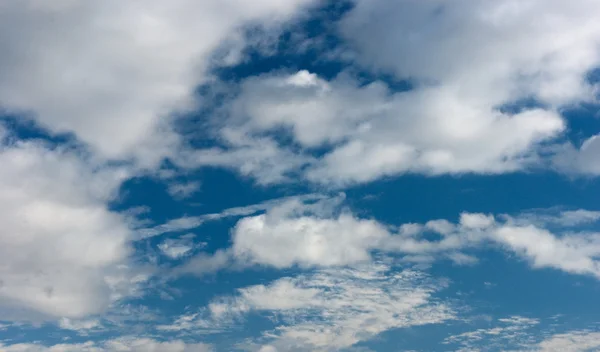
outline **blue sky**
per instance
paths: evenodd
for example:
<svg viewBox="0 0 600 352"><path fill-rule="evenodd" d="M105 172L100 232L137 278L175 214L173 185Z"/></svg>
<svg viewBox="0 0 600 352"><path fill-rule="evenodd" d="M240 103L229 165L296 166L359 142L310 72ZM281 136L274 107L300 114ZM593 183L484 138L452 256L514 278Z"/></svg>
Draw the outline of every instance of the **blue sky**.
<svg viewBox="0 0 600 352"><path fill-rule="evenodd" d="M328 351L600 351L600 206L600 121L599 117L600 5L596 0L511 0L401 1L375 0L147 1L9 0L0 2L0 352L225 351L276 352Z"/></svg>

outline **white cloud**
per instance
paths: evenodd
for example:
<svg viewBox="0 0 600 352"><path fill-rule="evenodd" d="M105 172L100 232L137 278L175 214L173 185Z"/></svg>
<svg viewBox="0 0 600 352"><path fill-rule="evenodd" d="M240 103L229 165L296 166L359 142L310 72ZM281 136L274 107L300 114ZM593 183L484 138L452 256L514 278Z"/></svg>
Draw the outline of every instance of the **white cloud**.
<svg viewBox="0 0 600 352"><path fill-rule="evenodd" d="M560 216L557 221L559 224L566 226L575 226L581 224L592 223L600 220L600 211L593 211L581 209L576 210L566 211L561 212Z"/></svg>
<svg viewBox="0 0 600 352"><path fill-rule="evenodd" d="M600 26L594 14L600 11L600 6L595 0L583 0L572 6L559 0L452 1L401 2L357 0L355 7L344 16L339 26L346 45L353 50L352 58L374 72L390 72L398 78L411 80L415 85L413 90L392 93L382 81L364 85L346 73L328 81L304 70L290 75L279 73L250 78L242 83L241 92L224 110L229 120L216 122L222 140L228 143L230 150L204 150L191 155L181 164L196 165L225 165L257 178L259 183L282 182L287 174L301 173L312 182L341 185L371 181L382 177L410 172L432 174L480 173L484 174L509 172L552 162L539 155L548 153L548 145L565 131L567 125L558 112L561 106L594 98L596 88L586 82L586 73L600 64ZM580 151L553 147L556 167L569 172L598 173L597 140L592 138L583 144ZM264 135L283 127L288 129L300 150L295 152ZM519 111L501 107L514 106L527 99L536 99L540 106ZM315 147L328 151L321 157L310 156Z"/></svg>
<svg viewBox="0 0 600 352"><path fill-rule="evenodd" d="M473 229L484 229L489 227L493 225L495 221L494 217L491 215L480 214L474 213L461 213L460 218L460 224L466 228Z"/></svg>
<svg viewBox="0 0 600 352"><path fill-rule="evenodd" d="M172 183L168 185L167 190L170 195L176 199L180 200L188 198L200 190L201 183L197 181L190 181L192 182L180 183Z"/></svg>
<svg viewBox="0 0 600 352"><path fill-rule="evenodd" d="M504 245L509 249L529 260L535 268L550 267L572 273L593 275L600 278L600 243L600 234L572 234L559 237L546 230L531 225L515 227L509 225L499 227L493 231L493 239Z"/></svg>
<svg viewBox="0 0 600 352"><path fill-rule="evenodd" d="M342 214L335 218L327 219L312 215L297 217L288 214L268 213L261 215L245 218L239 221L235 227L232 234L233 243L232 250L233 254L241 260L256 264L265 264L280 268L296 265L307 267L350 264L371 259L370 253L388 234L387 230L380 224L373 220L356 219L352 214Z"/></svg>
<svg viewBox="0 0 600 352"><path fill-rule="evenodd" d="M456 1L394 2L378 0L374 1L356 1L356 6L342 22L342 30L351 46L357 50L356 58L367 65L395 73L399 77L430 83L443 90L438 99L427 103L445 103L446 113L443 118L464 132L473 129L465 127L481 120L496 107L508 103L533 97L548 106L544 109L549 114L558 106L584 100L592 100L597 90L586 81L586 73L600 65L600 26L594 14L600 10L600 5L595 0L585 0L571 6L559 0ZM598 173L598 160L593 152L596 144L591 138L579 151L575 151L563 159L569 172ZM469 110L474 108L480 110L480 116L475 119L453 115L456 108Z"/></svg>
<svg viewBox="0 0 600 352"><path fill-rule="evenodd" d="M239 295L217 299L208 306L207 316L196 319L203 325L208 321L220 327L229 324L235 324L247 314L253 312L274 316L277 325L274 330L265 332L259 341L268 341L268 345L263 346L263 350L290 351L333 351L352 346L358 342L367 340L386 330L404 327L438 323L454 318L454 313L449 306L433 298L432 294L444 288L445 282L435 280L420 272L409 270L397 272L384 263L371 263L350 268L339 268L325 269L293 277L285 277L274 281L267 285L258 285L239 289ZM193 322L186 329L195 329Z"/></svg>
<svg viewBox="0 0 600 352"><path fill-rule="evenodd" d="M593 351L600 348L600 332L582 331L574 331L566 333L558 334L554 335L538 344L535 349L536 351L543 352L552 352L556 351L567 352Z"/></svg>
<svg viewBox="0 0 600 352"><path fill-rule="evenodd" d="M231 208L226 209L218 213L212 213L195 216L185 216L167 221L166 223L147 228L138 229L138 237L145 238L157 236L168 233L190 230L199 227L207 221L214 221L230 217L238 217L251 215L263 211L268 210L283 203L293 200L304 201L321 200L327 197L317 194L307 194L300 196L293 196L270 200L257 204L250 205Z"/></svg>
<svg viewBox="0 0 600 352"><path fill-rule="evenodd" d="M66 318L62 318L59 322L59 327L62 329L76 331L85 334L88 330L92 330L97 329L102 327L101 323L98 319L80 320L74 320Z"/></svg>
<svg viewBox="0 0 600 352"><path fill-rule="evenodd" d="M554 207L549 209L537 209L520 214L516 217L508 217L507 219L512 223L520 225L534 224L535 226L574 227L593 224L600 220L600 211L582 209L570 210L564 210L560 211Z"/></svg>
<svg viewBox="0 0 600 352"><path fill-rule="evenodd" d="M115 201L123 181L135 175L129 170L103 164L106 158L122 160L133 159L137 166L152 167L171 154L179 139L171 130L168 115L177 110L191 107L194 86L205 81L216 49L228 49L244 45L240 32L245 24L275 26L296 15L299 9L310 4L311 0L284 1L263 0L250 3L237 0L196 2L187 0L165 2L73 1L8 0L0 3L0 51L5 54L0 59L0 109L19 118L31 118L51 132L69 132L91 149L83 155L71 145L62 148L35 142L19 142L0 126L0 224L0 315L5 319L36 319L77 318L101 313L117 300L138 293L135 289L149 277L131 262L132 250L127 242L135 239L131 226L140 226L125 215L109 211L109 202ZM170 190L181 195L192 190L192 185Z"/></svg>
<svg viewBox="0 0 600 352"><path fill-rule="evenodd" d="M127 266L130 249L127 242L132 234L126 217L108 210L106 203L113 200L123 179L128 177L126 170L94 166L71 150L51 149L38 142L18 142L10 145L0 145L0 232L0 314L6 319L17 319L38 316L75 318L102 312L114 299L129 294L138 283L132 282L136 269Z"/></svg>
<svg viewBox="0 0 600 352"><path fill-rule="evenodd" d="M22 344L4 345L0 342L0 348L5 352L209 352L214 350L210 345L200 343L194 344L187 344L180 340L176 340L168 342L162 342L147 338L120 338L118 339L110 340L102 343L88 342L77 344L61 344L50 346L45 346L37 344Z"/></svg>
<svg viewBox="0 0 600 352"><path fill-rule="evenodd" d="M332 149L318 161L300 153L295 158L302 160L295 168L309 163L305 176L312 181L322 183L338 183L367 182L382 176L408 172L433 174L470 172L495 173L516 170L533 161L536 156L530 149L538 142L557 136L565 126L557 113L540 109L531 110L512 115L456 102L458 93L449 87L432 87L399 93L391 93L384 84L378 82L362 87L352 78L344 74L329 82L303 71L287 76L269 75L248 79L242 86L242 93L229 105L229 123L220 131L222 137L233 149L212 161L202 156L208 152L200 151L189 163L194 164L211 163L216 164L223 163L242 148L252 148L259 158L277 158L290 167L280 169L281 173L289 172L295 166L287 160L289 152L282 150L278 153L273 151L273 141L268 142L271 148L264 150L264 132L280 127L289 127L295 140L305 149L333 145ZM262 175L247 169L262 182ZM301 79L310 81L298 84Z"/></svg>
<svg viewBox="0 0 600 352"><path fill-rule="evenodd" d="M563 145L553 160L556 168L561 171L571 174L580 174L592 176L600 174L600 135L594 135L583 142L581 146L578 148L570 144Z"/></svg>
<svg viewBox="0 0 600 352"><path fill-rule="evenodd" d="M539 324L539 320L520 316L514 316L512 317L499 319L494 323L495 327L485 328L481 328L476 330L454 335L444 339L443 344L457 344L463 347L459 351L478 351L482 348L486 351L494 349L504 349L509 346L513 347L518 346L528 346L534 339L531 329Z"/></svg>
<svg viewBox="0 0 600 352"><path fill-rule="evenodd" d="M230 266L233 264L230 252L226 250L219 250L213 253L200 253L192 258L182 266L175 268L173 273L174 275L191 274L200 276L206 274L214 273Z"/></svg>
<svg viewBox="0 0 600 352"><path fill-rule="evenodd" d="M206 244L207 243L195 243L195 237L192 233L175 239L167 239L158 245L158 247L162 254L172 259L177 259L185 256L191 253L191 251Z"/></svg>
<svg viewBox="0 0 600 352"><path fill-rule="evenodd" d="M600 278L600 233L576 231L578 226L595 219L594 212L581 209L551 215L546 210L538 217L532 211L516 217L500 215L497 220L493 215L476 213L461 213L457 224L443 219L433 220L423 224L404 224L395 229L375 220L361 218L342 208L343 197L313 201L291 198L269 208L265 214L251 216L241 219L232 230L232 246L213 255L203 253L175 271L175 272L205 274L231 266L261 265L283 268L298 266L303 268L342 266L372 261L375 253L402 255L405 262L425 264L438 260L449 260L458 265L474 265L479 260L471 254L465 252L487 247L493 247L510 251L529 261L534 268L553 268L576 274L592 275ZM547 228L561 223L560 231L551 232ZM439 237L435 239L424 238L430 233Z"/></svg>
<svg viewBox="0 0 600 352"><path fill-rule="evenodd" d="M442 344L462 346L458 351L484 351L500 349L507 351L563 352L596 351L600 346L600 332L589 330L579 330L556 333L556 328L563 325L554 324L544 330L539 330L540 319L518 316L508 318L498 319L493 323L492 327L479 329L451 336L444 340Z"/></svg>
<svg viewBox="0 0 600 352"><path fill-rule="evenodd" d="M112 0L47 2L39 0L8 0L0 4L0 51L4 53L0 61L0 106L10 111L30 114L40 123L53 131L73 132L102 156L119 159L133 157L144 165L153 165L167 155L179 138L170 130L168 115L174 110L191 107L194 86L207 79L206 74L215 50L230 44L236 46L242 45L239 30L245 23L275 25L293 16L300 7L309 4L312 0L261 0L250 3L242 0L212 1L192 1L188 0L131 2Z"/></svg>

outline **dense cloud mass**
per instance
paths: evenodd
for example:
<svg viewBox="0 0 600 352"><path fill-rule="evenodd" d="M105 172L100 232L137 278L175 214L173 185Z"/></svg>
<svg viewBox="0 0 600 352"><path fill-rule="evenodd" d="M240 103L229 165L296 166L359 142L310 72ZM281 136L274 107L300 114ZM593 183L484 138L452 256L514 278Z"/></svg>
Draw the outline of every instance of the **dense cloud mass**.
<svg viewBox="0 0 600 352"><path fill-rule="evenodd" d="M134 157L144 165L153 165L169 154L178 138L170 128L168 116L173 110L191 108L193 88L206 79L213 52L223 46L232 47L232 55L242 44L238 30L247 22L274 24L287 18L300 6L310 4L309 0L278 1L262 0L251 3L235 0L229 1L136 1L124 3L120 1L43 1L37 0L11 1L0 3L0 45L3 53L0 62L0 105L11 112L28 114L53 132L73 132L79 139L88 144L103 157L120 158Z"/></svg>
<svg viewBox="0 0 600 352"><path fill-rule="evenodd" d="M127 174L118 170L94 170L76 154L65 150L49 150L42 144L24 142L0 147L0 224L0 309L2 317L12 317L14 309L23 309L54 316L81 316L100 312L109 305L112 297L128 287L128 270L120 269L119 265L126 264L130 249L126 242L131 232L125 217L107 209L106 202L113 199L120 183Z"/></svg>

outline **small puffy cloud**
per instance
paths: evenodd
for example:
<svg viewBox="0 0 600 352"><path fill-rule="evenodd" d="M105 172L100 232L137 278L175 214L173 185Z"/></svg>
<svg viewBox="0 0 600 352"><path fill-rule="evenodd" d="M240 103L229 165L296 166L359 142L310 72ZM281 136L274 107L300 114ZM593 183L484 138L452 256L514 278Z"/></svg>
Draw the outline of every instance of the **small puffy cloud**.
<svg viewBox="0 0 600 352"><path fill-rule="evenodd" d="M478 213L461 213L460 218L460 223L463 227L471 229L484 229L489 227L493 225L495 221L494 217L491 215L486 215Z"/></svg>
<svg viewBox="0 0 600 352"><path fill-rule="evenodd" d="M170 195L174 198L180 200L185 199L191 197L195 193L199 191L202 183L195 181L184 183L172 183L168 185L167 190Z"/></svg>
<svg viewBox="0 0 600 352"><path fill-rule="evenodd" d="M356 219L352 214L342 214L332 219L323 219L316 216L306 216L298 217L280 216L270 213L241 219L233 230L233 242L232 251L235 256L251 263L271 265L280 268L296 265L307 267L318 266L342 265L371 260L370 251L377 246L380 241L388 235L387 230L380 224L373 220Z"/></svg>
<svg viewBox="0 0 600 352"><path fill-rule="evenodd" d="M185 235L179 238L173 239L167 239L160 243L158 247L162 254L172 259L177 259L185 256L191 253L194 249L205 245L205 243L201 243L199 244L194 241L195 236L193 235Z"/></svg>

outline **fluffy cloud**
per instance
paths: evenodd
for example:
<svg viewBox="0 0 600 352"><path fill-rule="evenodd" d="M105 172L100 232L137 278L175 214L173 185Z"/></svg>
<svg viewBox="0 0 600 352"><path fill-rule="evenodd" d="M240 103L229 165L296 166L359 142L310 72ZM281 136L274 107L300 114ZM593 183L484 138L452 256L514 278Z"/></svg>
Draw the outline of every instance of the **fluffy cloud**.
<svg viewBox="0 0 600 352"><path fill-rule="evenodd" d="M532 96L554 106L580 99L591 98L593 91L584 76L600 62L599 40L600 26L593 14L600 9L600 5L592 0L583 0L571 6L559 0L534 0L474 1L462 0L448 3L441 0L422 2L377 0L373 1L356 1L356 6L342 22L342 32L358 52L357 60L391 71L402 77L431 82L436 86L451 88L456 93L454 102L466 107L479 106L487 110L497 105ZM374 36L381 39L374 42Z"/></svg>
<svg viewBox="0 0 600 352"><path fill-rule="evenodd" d="M535 268L550 267L573 273L594 275L600 278L600 262L598 258L600 254L600 234L586 234L564 235L559 237L544 229L537 228L533 226L525 226L515 227L509 225L499 227L493 231L493 238L511 250L529 260Z"/></svg>
<svg viewBox="0 0 600 352"><path fill-rule="evenodd" d="M445 87L431 87L393 94L383 83L377 82L363 87L351 77L343 75L328 83L305 70L289 76L266 76L250 79L243 84L241 93L230 106L230 123L219 132L234 150L223 156L237 153L243 140L246 149L249 141L281 127L290 128L294 138L308 153L312 148L325 147L329 150L319 161L301 154L296 157L309 164L305 176L312 181L322 183L340 183L367 182L382 176L408 172L433 174L471 172L492 173L511 171L521 168L534 160L536 156L530 149L537 143L554 137L563 130L564 124L557 112L535 109L513 114L462 104L453 100L456 93ZM202 151L191 162L198 164L219 162L205 158L206 151ZM288 163L282 173L288 172L295 166ZM271 153L268 158L279 156Z"/></svg>
<svg viewBox="0 0 600 352"><path fill-rule="evenodd" d="M583 0L572 6L558 0L546 1L539 0L471 1L455 1L450 4L443 1L413 2L407 1L392 2L378 0L374 1L356 1L356 6L342 22L342 31L349 42L358 52L357 59L370 66L393 72L399 77L426 82L433 82L433 86L442 89L442 95L432 103L445 102L446 112L444 119L463 130L476 121L466 117L453 117L457 107L481 109L479 115L487 115L499 106L532 97L545 106L544 111L551 113L556 107L582 100L592 100L598 89L587 81L587 73L600 65L600 26L593 14L600 9L600 5L592 0ZM599 163L593 152L596 143L591 139L570 157L562 158L570 172L597 173Z"/></svg>
<svg viewBox="0 0 600 352"><path fill-rule="evenodd" d="M10 1L0 3L0 51L6 54L0 58L0 113L34 120L51 133L67 132L87 146L85 157L71 146L58 147L36 142L19 142L0 126L0 224L0 314L6 319L59 317L76 318L103 312L112 302L135 292L134 286L145 280L146 275L136 275L137 268L132 267L128 242L134 239L127 217L109 210L108 204L115 200L122 182L134 174L117 166L106 166L101 159L133 159L137 166L154 167L174 150L179 138L171 129L169 116L172 112L192 107L194 86L206 80L210 65L235 62L237 58L228 56L245 45L241 34L244 25L277 25L294 16L301 7L309 5L311 0L284 1L264 0L251 3L244 1L143 1L58 1L50 3L38 0ZM194 183L182 187L171 187L172 194L184 195L193 190ZM220 54L219 63L211 60Z"/></svg>
<svg viewBox="0 0 600 352"><path fill-rule="evenodd" d="M193 242L195 237L193 234L188 234L176 239L167 239L157 246L162 253L162 254L172 259L177 259L183 257L187 255L194 249L200 246L205 245L205 243L201 243L197 245Z"/></svg>
<svg viewBox="0 0 600 352"><path fill-rule="evenodd" d="M178 139L170 129L167 117L173 110L190 108L193 88L204 80L215 50L233 43L238 47L242 42L239 30L245 23L273 25L292 16L300 6L310 4L310 0L281 1L277 0L263 0L250 3L238 0L216 1L137 1L124 3L116 0L102 1L61 1L50 3L38 0L8 0L0 4L0 51L5 53L0 60L0 106L17 114L25 113L33 117L44 126L55 132L72 132L104 157L119 158L134 157L144 165L151 165L161 160ZM222 56L223 62L232 59Z"/></svg>
<svg viewBox="0 0 600 352"><path fill-rule="evenodd" d="M407 79L414 83L413 89L395 93L379 80L365 86L351 75L344 73L328 81L306 71L288 75L279 73L249 78L242 85L241 93L226 107L227 123L218 122L220 138L228 144L229 150L204 150L187 160L190 165L225 165L238 168L242 173L255 176L262 183L281 181L284 175L300 171L312 182L342 184L371 181L381 177L409 172L431 174L460 173L498 173L509 172L548 162L563 171L597 174L597 139L591 138L580 148L556 145L552 160L540 159L540 154L548 154L548 145L566 129L566 123L560 116L559 107L584 100L593 100L597 89L586 78L589 71L600 64L600 28L594 15L600 9L597 1L584 0L571 7L560 1L454 1L357 1L340 22L339 30L355 61L374 71L390 73L399 79ZM264 135L282 128L290 131L296 151ZM271 164L274 159L278 169L257 167ZM529 99L537 102L534 107L526 106ZM240 155L251 156L251 162ZM312 155L317 149L319 157Z"/></svg>
<svg viewBox="0 0 600 352"><path fill-rule="evenodd" d="M232 249L233 255L241 260L256 264L265 264L280 268L296 265L308 267L318 266L345 265L370 260L370 251L378 246L382 239L389 235L387 231L381 224L373 220L356 219L352 214L341 214L334 218L322 218L316 214L306 214L301 204L292 204L288 203L266 214L245 218L239 221L233 230L232 234L233 244ZM301 216L296 216L292 213L300 207L305 215Z"/></svg>
<svg viewBox="0 0 600 352"><path fill-rule="evenodd" d="M562 351L567 352L590 351L597 350L600 346L600 332L582 331L573 331L568 333L556 334L536 345L536 350L542 352Z"/></svg>
<svg viewBox="0 0 600 352"><path fill-rule="evenodd" d="M60 344L52 346L44 346L36 344L22 344L4 345L0 342L0 348L6 352L208 352L213 351L210 345L204 344L187 344L181 340L177 340L169 342L162 342L147 338L119 338L121 339L110 340L103 343L88 342L79 344Z"/></svg>
<svg viewBox="0 0 600 352"><path fill-rule="evenodd" d="M454 313L449 306L431 296L445 287L445 283L433 279L422 273L410 270L396 272L384 263L371 263L348 268L324 269L298 276L280 278L267 285L252 286L240 289L238 295L218 299L209 305L206 316L188 319L184 328L192 330L212 324L218 327L234 324L250 312L274 315L281 324L271 331L265 333L259 341L268 342L261 350L270 351L333 351L352 346L358 342L366 340L388 329L437 323L454 318Z"/></svg>
<svg viewBox="0 0 600 352"><path fill-rule="evenodd" d="M580 174L592 176L599 175L600 173L600 135L594 135L583 142L581 146L578 148L570 144L562 145L554 159L554 165L559 170L569 174Z"/></svg>
<svg viewBox="0 0 600 352"><path fill-rule="evenodd" d="M131 288L133 271L127 268L130 251L128 244L131 234L127 218L108 209L106 204L116 196L120 184L127 175L126 171L113 168L94 167L71 150L51 149L38 142L18 142L11 144L0 144L0 230L0 311L4 319L11 319L39 313L48 316L63 317L78 317L103 311L115 298L125 295Z"/></svg>
<svg viewBox="0 0 600 352"><path fill-rule="evenodd" d="M477 258L464 252L487 247L507 250L530 262L534 268L553 268L576 274L592 275L600 278L600 233L585 231L578 231L578 227L598 220L596 212L585 210L563 211L552 214L552 210L542 211L539 217L530 212L516 217L475 213L462 213L458 222L454 223L443 219L433 220L423 224L403 224L396 229L371 219L364 219L342 208L342 197L307 202L292 198L273 206L264 214L250 216L239 220L232 232L232 246L213 255L203 253L175 271L182 273L193 273L202 274L215 271L231 265L263 265L278 268L288 268L296 266L308 268L352 265L363 262L371 262L375 253L384 253L403 256L405 262L425 263L440 260L450 260L459 265L469 265L477 263Z"/></svg>

